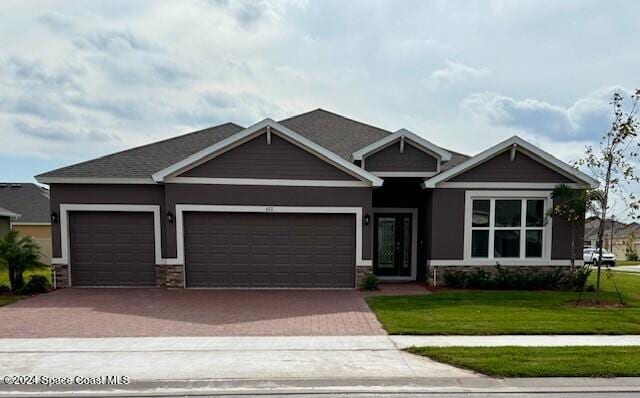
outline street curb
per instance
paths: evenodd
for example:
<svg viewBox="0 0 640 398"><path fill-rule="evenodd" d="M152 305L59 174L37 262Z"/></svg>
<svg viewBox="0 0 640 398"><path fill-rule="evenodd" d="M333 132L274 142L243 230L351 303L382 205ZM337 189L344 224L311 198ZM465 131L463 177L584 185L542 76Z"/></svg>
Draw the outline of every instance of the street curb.
<svg viewBox="0 0 640 398"><path fill-rule="evenodd" d="M79 390L69 386L56 386L44 391L38 385L26 386L22 390L0 391L0 397L65 397L71 394L75 396L103 396L114 397L133 396L162 397L180 395L200 396L207 395L275 395L314 394L366 393L370 394L411 393L436 393L440 394L471 393L591 393L640 393L640 378L613 378L609 379L575 378L500 379L486 377L476 378L439 378L416 377L381 379L368 378L358 379L277 379L271 380L241 379L181 380L162 380L147 382L135 382L128 385L105 389L101 386Z"/></svg>

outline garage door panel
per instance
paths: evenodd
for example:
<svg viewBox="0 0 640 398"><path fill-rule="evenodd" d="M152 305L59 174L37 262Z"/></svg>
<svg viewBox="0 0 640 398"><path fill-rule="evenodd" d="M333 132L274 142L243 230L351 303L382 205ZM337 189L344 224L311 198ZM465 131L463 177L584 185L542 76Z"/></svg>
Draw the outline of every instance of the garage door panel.
<svg viewBox="0 0 640 398"><path fill-rule="evenodd" d="M69 221L72 283L75 286L155 286L155 248L153 218L152 213L116 212L71 212Z"/></svg>
<svg viewBox="0 0 640 398"><path fill-rule="evenodd" d="M333 288L337 287L350 288L354 287L355 271L355 219L353 215L335 214L226 213L186 212L185 217L185 244L187 287L262 287Z"/></svg>

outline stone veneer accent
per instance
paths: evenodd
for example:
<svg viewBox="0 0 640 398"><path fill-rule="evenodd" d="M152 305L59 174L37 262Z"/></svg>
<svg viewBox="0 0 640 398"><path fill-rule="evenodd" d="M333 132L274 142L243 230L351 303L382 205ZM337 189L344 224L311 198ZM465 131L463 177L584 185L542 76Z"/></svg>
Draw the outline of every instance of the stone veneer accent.
<svg viewBox="0 0 640 398"><path fill-rule="evenodd" d="M434 278L434 269L436 272L436 287L440 287L444 286L444 274L447 272L472 272L476 270L481 269L488 273L494 274L498 271L495 265L485 266L432 266L427 269L427 282L429 286L434 286L433 276ZM545 272L554 271L559 268L561 268L566 272L570 272L570 266L504 266L502 267L513 271L530 272Z"/></svg>
<svg viewBox="0 0 640 398"><path fill-rule="evenodd" d="M372 266L356 266L356 284L358 288L362 288L363 284L363 279L364 279L366 275L370 274L374 271Z"/></svg>
<svg viewBox="0 0 640 398"><path fill-rule="evenodd" d="M163 288L184 288L183 269L183 265L156 265L156 286Z"/></svg>
<svg viewBox="0 0 640 398"><path fill-rule="evenodd" d="M69 286L69 272L68 265L64 264L54 264L55 284L56 288L64 288Z"/></svg>

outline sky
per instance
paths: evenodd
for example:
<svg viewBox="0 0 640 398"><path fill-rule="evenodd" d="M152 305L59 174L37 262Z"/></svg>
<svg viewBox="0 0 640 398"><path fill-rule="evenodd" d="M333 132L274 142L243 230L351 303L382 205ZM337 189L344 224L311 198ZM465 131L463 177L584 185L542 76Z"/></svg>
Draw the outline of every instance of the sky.
<svg viewBox="0 0 640 398"><path fill-rule="evenodd" d="M610 121L609 99L614 89L626 94L639 87L640 57L637 52L639 1L522 1L518 0L492 1L261 0L117 1L0 1L0 181L33 181L33 176L48 170L229 121L248 126L268 116L276 120L314 109L322 108L393 131L404 127L443 147L473 155L512 135L519 135L567 162L581 158L586 144L596 144Z"/></svg>

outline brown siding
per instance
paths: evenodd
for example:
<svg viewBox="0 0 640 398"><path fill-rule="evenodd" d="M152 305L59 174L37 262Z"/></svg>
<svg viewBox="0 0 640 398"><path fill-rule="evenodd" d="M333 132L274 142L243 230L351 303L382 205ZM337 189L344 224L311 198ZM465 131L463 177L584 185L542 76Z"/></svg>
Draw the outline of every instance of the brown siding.
<svg viewBox="0 0 640 398"><path fill-rule="evenodd" d="M160 205L161 215L164 215L166 211L164 205L164 187L159 185L142 185L88 184L84 185L74 184L52 184L50 187L50 203L51 209L60 215L60 204L131 204ZM51 225L53 257L61 257L60 225L59 222ZM163 249L165 246L165 223L166 217L161 216Z"/></svg>
<svg viewBox="0 0 640 398"><path fill-rule="evenodd" d="M365 159L365 169L372 171L437 171L437 159L418 149L405 141L404 153L400 153L400 143L398 142L373 154Z"/></svg>
<svg viewBox="0 0 640 398"><path fill-rule="evenodd" d="M430 259L443 260L463 260L464 234L465 189L434 189L431 195L431 208L429 209L431 221L430 230L428 234L430 254Z"/></svg>
<svg viewBox="0 0 640 398"><path fill-rule="evenodd" d="M552 183L571 183L573 181L528 156L518 150L514 162L510 161L510 151L508 150L493 158L449 180L451 182L517 182Z"/></svg>
<svg viewBox="0 0 640 398"><path fill-rule="evenodd" d="M355 178L323 160L292 144L272 133L271 144L267 144L264 134L228 151L215 158L181 174L181 177L241 178L303 179L322 180L354 180Z"/></svg>
<svg viewBox="0 0 640 398"><path fill-rule="evenodd" d="M256 186L201 185L197 184L166 184L166 203L168 209L175 209L175 204L249 205L280 206L322 206L363 207L363 214L371 213L372 193L372 188L342 188L308 187ZM372 222L369 226L363 224L363 259L371 259ZM172 258L176 256L175 224L167 230L167 256Z"/></svg>
<svg viewBox="0 0 640 398"><path fill-rule="evenodd" d="M558 218L554 218L552 221L552 242L551 259L571 259L571 232L572 228L570 223ZM584 222L575 227L575 256L576 260L583 260L583 254ZM556 205L557 201L554 201L554 205Z"/></svg>

